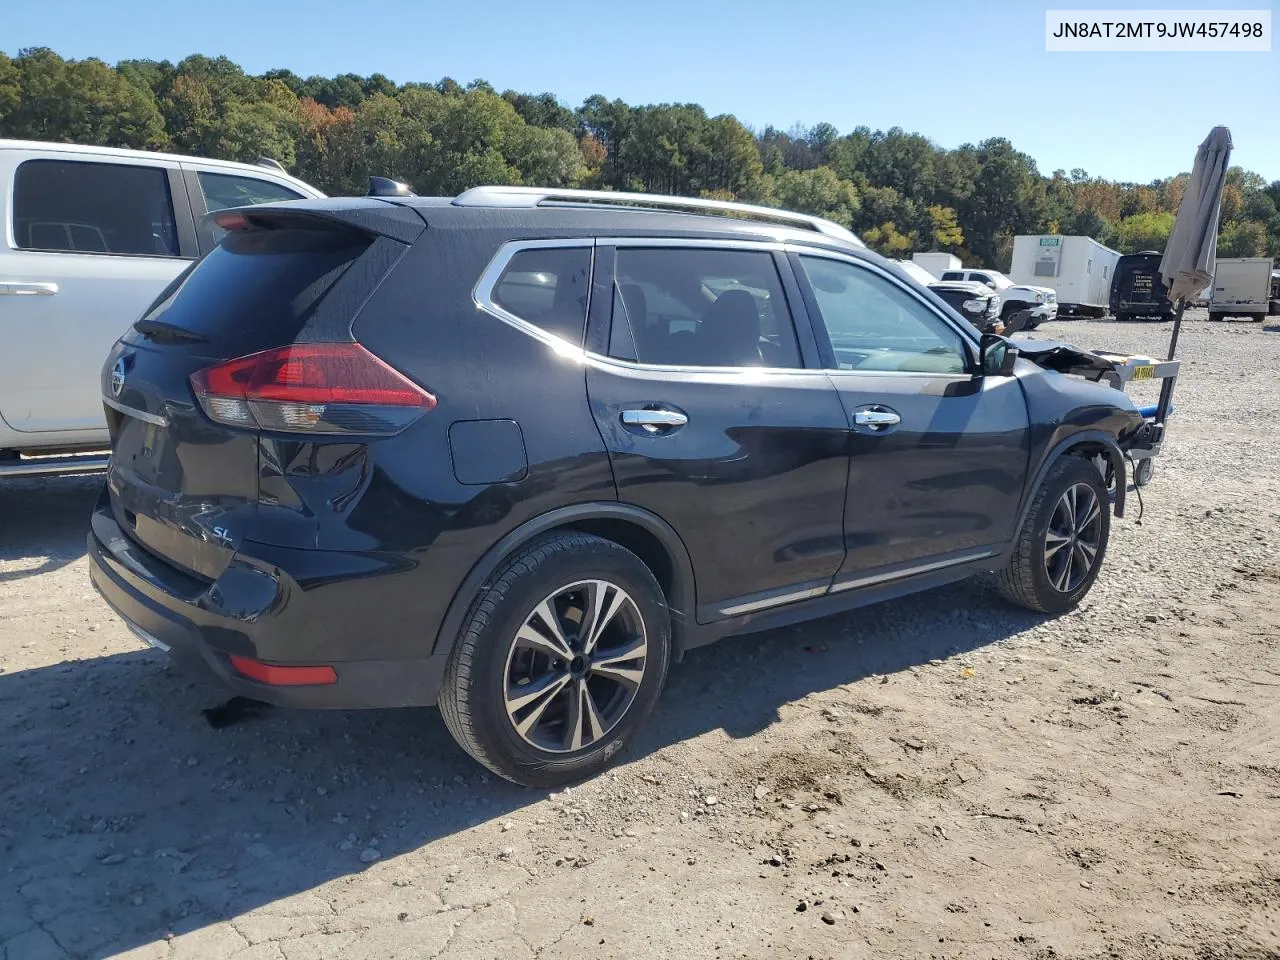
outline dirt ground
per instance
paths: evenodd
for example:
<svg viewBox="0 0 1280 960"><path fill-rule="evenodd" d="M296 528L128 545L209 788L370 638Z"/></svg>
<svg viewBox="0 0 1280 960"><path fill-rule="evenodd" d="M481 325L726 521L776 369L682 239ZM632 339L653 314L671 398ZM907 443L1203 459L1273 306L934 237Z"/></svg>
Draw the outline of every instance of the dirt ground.
<svg viewBox="0 0 1280 960"><path fill-rule="evenodd" d="M216 730L201 715L219 693L190 683L132 637L89 587L82 540L96 480L6 484L0 499L0 960L114 956L203 960L576 957L819 958L1259 958L1280 956L1280 381L1280 324L1207 324L1202 312L1188 315L1175 426L1143 509L1116 523L1103 577L1080 611L1053 621L1005 608L988 585L971 583L837 618L696 650L676 669L650 729L609 775L556 795L526 791L486 776L452 744L435 710L313 714L279 711ZM1167 341L1169 325L1073 322L1040 331L1087 346L1157 352Z"/></svg>

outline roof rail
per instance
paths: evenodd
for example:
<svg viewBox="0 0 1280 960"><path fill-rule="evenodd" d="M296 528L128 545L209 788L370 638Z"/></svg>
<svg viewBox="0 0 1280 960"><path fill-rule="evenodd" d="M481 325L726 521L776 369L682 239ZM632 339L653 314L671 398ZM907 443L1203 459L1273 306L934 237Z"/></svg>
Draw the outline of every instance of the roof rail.
<svg viewBox="0 0 1280 960"><path fill-rule="evenodd" d="M478 186L464 192L453 199L453 205L521 208L554 205L595 204L696 213L735 215L748 219L811 230L826 236L865 246L853 232L831 221L815 216L774 208L735 202L654 194L575 189L514 186Z"/></svg>
<svg viewBox="0 0 1280 960"><path fill-rule="evenodd" d="M282 164L278 161L272 158L265 156L259 156L255 162L255 165L277 170L281 172L287 172Z"/></svg>

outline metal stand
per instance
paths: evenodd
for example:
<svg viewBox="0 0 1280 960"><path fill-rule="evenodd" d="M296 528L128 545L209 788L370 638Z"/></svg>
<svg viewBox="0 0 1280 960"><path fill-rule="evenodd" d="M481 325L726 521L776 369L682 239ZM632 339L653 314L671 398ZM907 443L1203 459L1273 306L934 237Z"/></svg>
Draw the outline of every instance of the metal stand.
<svg viewBox="0 0 1280 960"><path fill-rule="evenodd" d="M1171 406L1176 377L1163 379L1155 420L1156 424L1163 428ZM1183 316L1186 306L1186 298L1181 298L1176 308L1167 361L1174 361Z"/></svg>

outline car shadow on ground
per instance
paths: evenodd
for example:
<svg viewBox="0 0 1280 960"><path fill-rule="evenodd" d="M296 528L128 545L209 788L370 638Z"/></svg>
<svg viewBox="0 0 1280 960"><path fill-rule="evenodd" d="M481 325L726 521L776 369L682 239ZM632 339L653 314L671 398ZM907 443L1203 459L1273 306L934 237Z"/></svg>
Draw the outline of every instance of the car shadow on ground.
<svg viewBox="0 0 1280 960"><path fill-rule="evenodd" d="M42 943L56 956L107 956L263 908L366 868L366 862L409 854L433 862L432 841L493 823L546 796L488 775L455 746L435 709L323 712L275 710L215 730L200 712L224 699L217 690L187 679L158 652L142 650L0 674L0 853L0 948L8 942L8 956L33 955ZM729 640L691 652L673 670L658 711L619 762L624 764L713 730L744 738L778 721L780 708L807 695L985 646L1033 626L1040 618L1002 606L994 591L969 583L799 626ZM0 558L47 557L46 564L64 565L83 553L84 524L100 481L75 480L35 486L20 497L0 495ZM499 852L497 833L475 842Z"/></svg>
<svg viewBox="0 0 1280 960"><path fill-rule="evenodd" d="M200 711L220 701L216 690L188 681L157 652L141 651L0 674L0 771L0 808L8 811L0 830L0 943L13 932L51 937L72 956L104 956L247 913L364 869L366 861L416 852L430 859L432 841L499 820L547 794L515 787L485 773L454 745L435 709L309 713L280 710L215 730ZM1037 622L1035 617L1002 610L994 597L969 585L768 634L737 638L692 652L674 670L658 711L636 743L619 758L622 764L717 728L743 738L777 721L779 708L806 695L990 644Z"/></svg>
<svg viewBox="0 0 1280 960"><path fill-rule="evenodd" d="M101 474L60 478L28 478L0 481L0 562L19 561L14 569L0 569L0 584L56 570L76 560L85 553L89 517L103 483Z"/></svg>

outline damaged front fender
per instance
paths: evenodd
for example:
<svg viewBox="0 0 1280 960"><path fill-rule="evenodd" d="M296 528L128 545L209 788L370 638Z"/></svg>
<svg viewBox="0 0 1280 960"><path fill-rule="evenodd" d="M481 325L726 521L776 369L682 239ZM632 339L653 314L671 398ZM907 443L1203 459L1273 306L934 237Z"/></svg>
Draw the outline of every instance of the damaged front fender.
<svg viewBox="0 0 1280 960"><path fill-rule="evenodd" d="M1031 459L1034 481L1029 487L1028 499L1049 467L1061 455L1085 455L1091 457L1104 456L1115 478L1114 507L1116 516L1123 516L1127 478L1124 452L1146 422L1130 398L1121 388L1114 361L1062 342L1015 341L1021 361L1016 372L1026 397L1031 428Z"/></svg>

